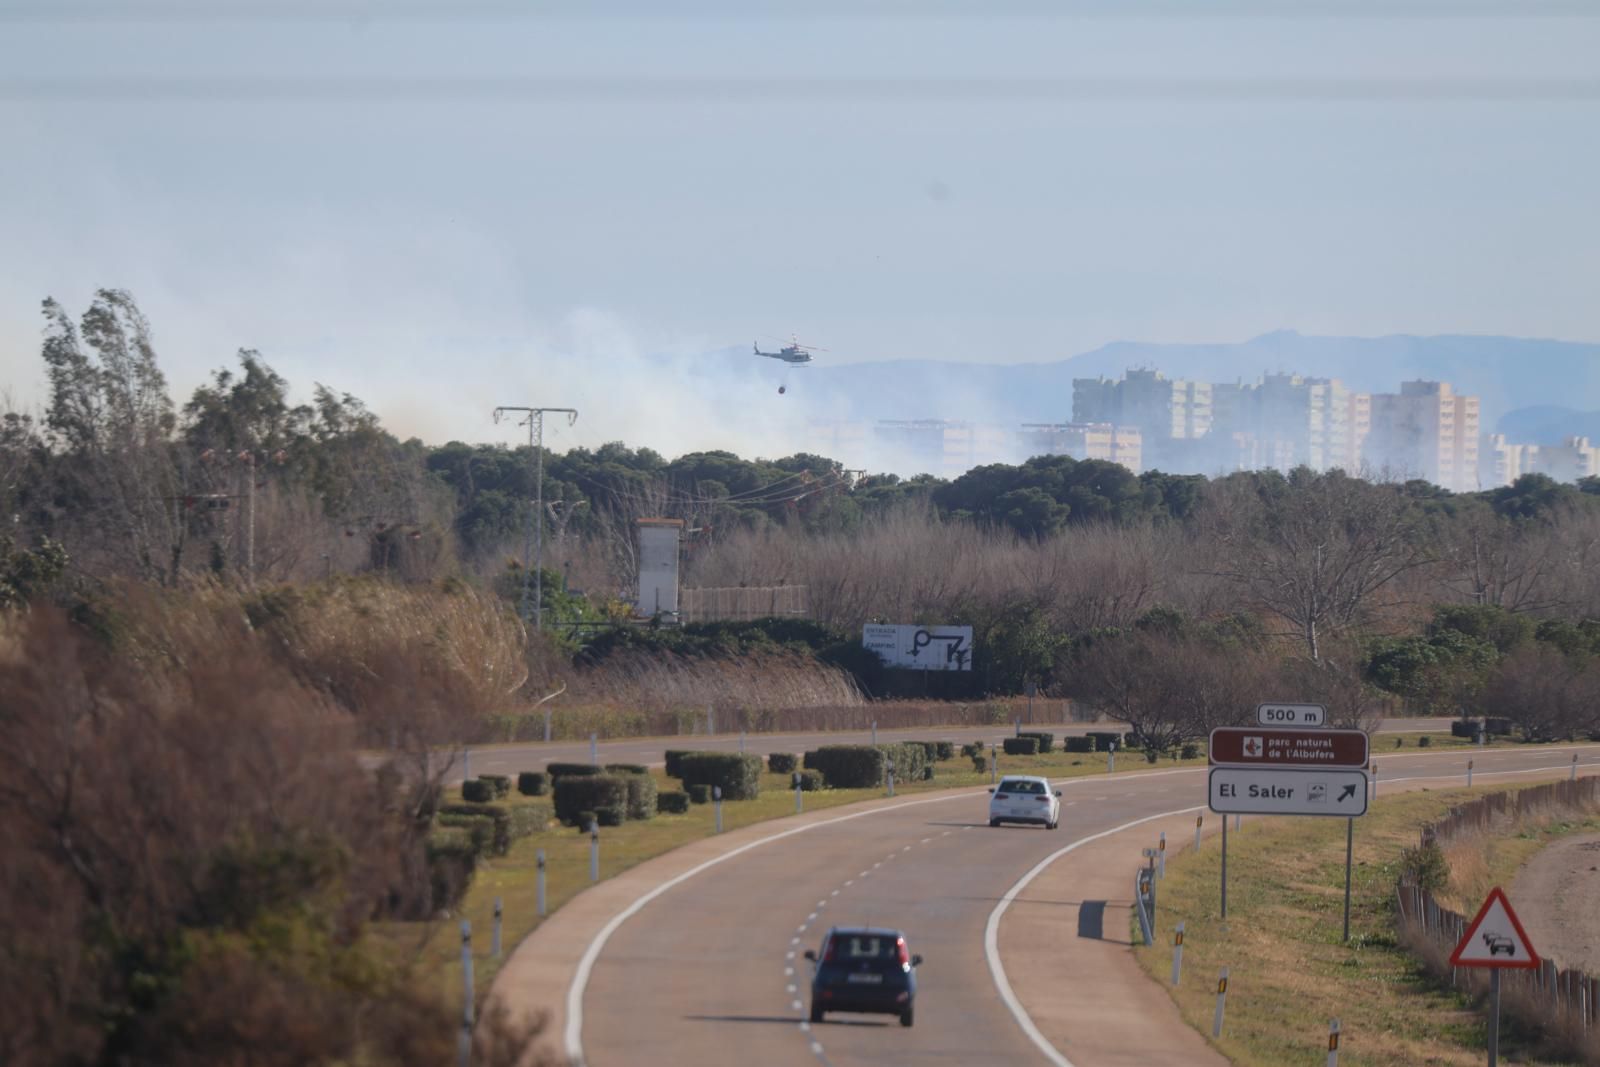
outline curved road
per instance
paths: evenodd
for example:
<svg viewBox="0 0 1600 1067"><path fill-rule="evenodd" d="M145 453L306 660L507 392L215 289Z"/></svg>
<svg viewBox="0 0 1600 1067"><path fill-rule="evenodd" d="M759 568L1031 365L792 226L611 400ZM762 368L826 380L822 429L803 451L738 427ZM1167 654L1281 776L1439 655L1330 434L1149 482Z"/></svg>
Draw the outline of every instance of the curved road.
<svg viewBox="0 0 1600 1067"><path fill-rule="evenodd" d="M1204 802L1204 767L1064 781L1062 829L988 828L985 792L965 789L843 812L721 859L656 895L601 940L588 941L592 963L586 982L572 983L565 1026L591 1067L652 1062L831 1065L901 1063L1052 1062L1049 1046L1070 1053L1071 1033L1045 1033L1036 1042L1024 1031L1022 1006L1052 993L1029 978L1044 951L1057 968L1083 932L1083 915L1044 944L1015 945L1013 910L993 922L1014 999L1009 1004L998 988L996 953L986 950L986 930L1002 899L1024 875L1064 847L1142 819L1197 808ZM832 923L893 925L904 928L914 951L924 955L915 1027L907 1032L889 1017L844 1016L814 1027L805 1022L809 969L802 956ZM1489 751L1472 754L1482 784L1550 777L1563 772L1573 747ZM1466 755L1460 752L1379 757L1380 788L1459 785ZM1105 933L1118 938L1127 919L1124 909L1105 910ZM1032 899L1028 908L1075 905L1079 902ZM1584 753L1585 773L1595 770L1593 748ZM770 823L770 834L782 834L789 819ZM1129 879L1139 856L1129 851ZM1071 851L1056 862L1073 863Z"/></svg>

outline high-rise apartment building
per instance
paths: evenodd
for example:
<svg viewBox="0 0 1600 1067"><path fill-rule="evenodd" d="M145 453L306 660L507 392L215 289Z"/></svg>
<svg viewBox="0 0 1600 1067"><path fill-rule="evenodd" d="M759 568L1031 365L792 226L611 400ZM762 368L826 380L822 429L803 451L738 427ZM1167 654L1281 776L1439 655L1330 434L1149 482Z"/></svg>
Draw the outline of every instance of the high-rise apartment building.
<svg viewBox="0 0 1600 1067"><path fill-rule="evenodd" d="M1145 442L1202 438L1210 431L1212 423L1212 386L1206 383L1167 378L1157 370L1128 370L1122 379L1075 379L1073 385L1073 424L1106 423L1138 430Z"/></svg>
<svg viewBox="0 0 1600 1067"><path fill-rule="evenodd" d="M1226 436L1232 442L1222 448L1226 465L1238 464L1240 469L1272 468L1286 471L1300 465L1319 471L1337 467L1352 471L1359 464L1359 454L1351 434L1355 395L1337 379L1305 378L1296 374L1267 374L1256 384L1219 384L1212 387L1213 432Z"/></svg>
<svg viewBox="0 0 1600 1067"><path fill-rule="evenodd" d="M1424 381L1402 382L1400 394L1373 394L1371 398L1371 429L1362 451L1367 461L1400 477L1421 477L1453 491L1470 491L1478 489L1479 397L1457 395L1449 383Z"/></svg>
<svg viewBox="0 0 1600 1067"><path fill-rule="evenodd" d="M1580 436L1569 436L1559 445L1524 446L1527 451L1526 471L1542 473L1559 481L1574 482L1587 477L1600 476L1600 449L1592 445L1589 438Z"/></svg>
<svg viewBox="0 0 1600 1067"><path fill-rule="evenodd" d="M1142 469L1142 438L1139 430L1129 427L1119 427L1106 423L1070 423L1066 424L1024 424L1017 436L1024 458L1041 455L1066 455L1078 459L1096 459L1117 463L1137 473Z"/></svg>
<svg viewBox="0 0 1600 1067"><path fill-rule="evenodd" d="M1483 489L1495 488L1510 485L1525 472L1529 448L1537 450L1537 446L1509 442L1505 434L1490 434L1483 437L1479 451L1479 483Z"/></svg>

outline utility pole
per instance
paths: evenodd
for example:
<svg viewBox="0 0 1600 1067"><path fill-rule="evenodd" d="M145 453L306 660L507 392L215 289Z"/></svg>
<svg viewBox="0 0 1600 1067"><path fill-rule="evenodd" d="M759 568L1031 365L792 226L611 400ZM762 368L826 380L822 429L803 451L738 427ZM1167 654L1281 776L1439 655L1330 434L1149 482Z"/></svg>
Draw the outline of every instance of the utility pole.
<svg viewBox="0 0 1600 1067"><path fill-rule="evenodd" d="M518 425L528 425L530 446L535 463L536 503L532 514L536 527L536 546L532 566L535 588L533 616L536 630L542 629L542 561L544 510L542 491L543 468L542 459L542 443L544 416L548 413L566 414L569 426L576 422L578 414L577 409L512 406L501 406L494 409L493 418L497 425L505 415L514 413L524 416ZM527 533L525 528L524 578L521 607L521 616L527 619L529 598Z"/></svg>

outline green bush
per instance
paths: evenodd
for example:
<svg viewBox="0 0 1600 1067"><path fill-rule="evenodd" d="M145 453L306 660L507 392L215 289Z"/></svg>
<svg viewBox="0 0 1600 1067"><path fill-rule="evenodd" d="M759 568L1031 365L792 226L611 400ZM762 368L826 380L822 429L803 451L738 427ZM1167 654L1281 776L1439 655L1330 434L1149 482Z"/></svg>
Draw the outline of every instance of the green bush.
<svg viewBox="0 0 1600 1067"><path fill-rule="evenodd" d="M988 768L988 757L980 753L972 756L973 767L974 771L980 773L985 772Z"/></svg>
<svg viewBox="0 0 1600 1067"><path fill-rule="evenodd" d="M821 771L807 768L796 772L798 775L799 787L802 792L811 792L820 791L825 788L827 784Z"/></svg>
<svg viewBox="0 0 1600 1067"><path fill-rule="evenodd" d="M584 810L576 813L573 825L581 832L588 832L592 826L598 825L599 820L596 812L589 810Z"/></svg>
<svg viewBox="0 0 1600 1067"><path fill-rule="evenodd" d="M986 746L983 742L979 741L964 743L960 749L960 753L963 757L970 758L984 754Z"/></svg>
<svg viewBox="0 0 1600 1067"><path fill-rule="evenodd" d="M1199 747L1197 743L1189 742L1182 745L1180 751L1180 758L1184 760L1190 760L1198 758L1199 752Z"/></svg>
<svg viewBox="0 0 1600 1067"><path fill-rule="evenodd" d="M692 754L690 750L666 750L664 754L665 760L665 772L668 777L681 778L681 770L679 762L684 756Z"/></svg>
<svg viewBox="0 0 1600 1067"><path fill-rule="evenodd" d="M935 742L935 751L934 758L938 761L945 761L953 759L955 754L955 746L953 741L942 740Z"/></svg>
<svg viewBox="0 0 1600 1067"><path fill-rule="evenodd" d="M647 774L632 774L626 776L627 796L626 814L628 819L643 820L652 819L657 812L659 803L658 788L654 779Z"/></svg>
<svg viewBox="0 0 1600 1067"><path fill-rule="evenodd" d="M795 770L798 762L797 757L792 753L771 753L768 758L768 767L771 772L781 774L791 773Z"/></svg>
<svg viewBox="0 0 1600 1067"><path fill-rule="evenodd" d="M462 781L461 794L463 801L470 803L487 803L495 797L493 785L480 779Z"/></svg>
<svg viewBox="0 0 1600 1067"><path fill-rule="evenodd" d="M690 798L687 793L680 791L665 791L659 793L657 799L658 809L661 813L674 814L683 814L689 810Z"/></svg>
<svg viewBox="0 0 1600 1067"><path fill-rule="evenodd" d="M600 766L592 764L569 763L563 762L552 762L546 766L546 772L553 781L563 777L595 776L603 773Z"/></svg>
<svg viewBox="0 0 1600 1067"><path fill-rule="evenodd" d="M1432 742L1431 737L1427 735L1423 735L1417 740L1418 747L1431 747Z"/></svg>
<svg viewBox="0 0 1600 1067"><path fill-rule="evenodd" d="M1008 755L1037 755L1039 751L1039 738L1031 736L1007 737L1002 741L1002 749Z"/></svg>
<svg viewBox="0 0 1600 1067"><path fill-rule="evenodd" d="M442 828L460 829L467 834L476 853L481 856L492 851L494 846L496 827L495 818L481 815L442 814L436 817L435 825Z"/></svg>
<svg viewBox="0 0 1600 1067"><path fill-rule="evenodd" d="M515 841L543 831L547 828L553 816L553 808L549 802L540 802L514 804L508 807L511 840Z"/></svg>
<svg viewBox="0 0 1600 1067"><path fill-rule="evenodd" d="M1111 746L1115 743L1117 750L1132 747L1120 733L1107 731L1089 732L1086 736L1094 740L1096 746L1091 751L1107 752L1111 751Z"/></svg>
<svg viewBox="0 0 1600 1067"><path fill-rule="evenodd" d="M686 784L685 791L693 804L704 804L709 802L711 798L711 786L705 783Z"/></svg>
<svg viewBox="0 0 1600 1067"><path fill-rule="evenodd" d="M1402 880L1433 892L1442 891L1450 882L1450 868L1442 851L1434 841L1403 850L1400 863Z"/></svg>
<svg viewBox="0 0 1600 1067"><path fill-rule="evenodd" d="M430 831L424 843L424 855L428 870L432 910L437 911L453 907L458 903L471 881L480 853L467 830L459 828L440 828Z"/></svg>
<svg viewBox="0 0 1600 1067"><path fill-rule="evenodd" d="M1071 753L1091 753L1096 751L1096 739L1092 736L1087 735L1083 736L1069 736L1063 739L1063 746L1065 751Z"/></svg>
<svg viewBox="0 0 1600 1067"><path fill-rule="evenodd" d="M924 764L930 764L936 761L938 757L938 748L939 742L933 741L915 741L907 743L918 745L924 749Z"/></svg>
<svg viewBox="0 0 1600 1067"><path fill-rule="evenodd" d="M698 784L721 787L724 800L754 800L759 794L762 762L759 756L734 753L704 752L687 754L679 760L682 779L686 787Z"/></svg>
<svg viewBox="0 0 1600 1067"><path fill-rule="evenodd" d="M935 763L929 762L924 766L922 776L923 780L933 780L935 773Z"/></svg>
<svg viewBox="0 0 1600 1067"><path fill-rule="evenodd" d="M807 767L821 772L826 783L831 788L873 788L885 782L885 772L889 759L884 747L876 747L869 745L826 745L808 754Z"/></svg>
<svg viewBox="0 0 1600 1067"><path fill-rule="evenodd" d="M886 744L879 747L884 751L888 767L892 767L896 781L904 783L923 779L923 769L926 765L926 750L920 742L907 742Z"/></svg>
<svg viewBox="0 0 1600 1067"><path fill-rule="evenodd" d="M1017 736L1024 737L1032 737L1038 739L1038 753L1049 753L1053 751L1055 738L1054 732L1023 731Z"/></svg>
<svg viewBox="0 0 1600 1067"><path fill-rule="evenodd" d="M649 767L642 765L636 764L615 763L604 765L605 773L625 775L629 774L638 775L645 775L649 773Z"/></svg>
<svg viewBox="0 0 1600 1067"><path fill-rule="evenodd" d="M518 792L527 796L540 796L547 795L549 788L549 776L543 772L521 772L518 776Z"/></svg>
<svg viewBox="0 0 1600 1067"><path fill-rule="evenodd" d="M485 774L477 776L479 780L489 784L496 798L508 796L511 788L511 781L509 776L497 774Z"/></svg>
<svg viewBox="0 0 1600 1067"><path fill-rule="evenodd" d="M555 780L553 794L555 815L561 822L571 825L582 825L576 821L581 812L594 812L604 825L617 825L625 818L628 804L628 787L626 778L614 775L581 775L559 777ZM616 822L609 821L614 814Z"/></svg>
<svg viewBox="0 0 1600 1067"><path fill-rule="evenodd" d="M511 833L511 818L508 809L502 806L486 803L462 803L439 806L438 815L441 820L448 816L483 816L493 821L494 831L492 839L488 845L487 851L497 855L502 855L509 850L512 838Z"/></svg>

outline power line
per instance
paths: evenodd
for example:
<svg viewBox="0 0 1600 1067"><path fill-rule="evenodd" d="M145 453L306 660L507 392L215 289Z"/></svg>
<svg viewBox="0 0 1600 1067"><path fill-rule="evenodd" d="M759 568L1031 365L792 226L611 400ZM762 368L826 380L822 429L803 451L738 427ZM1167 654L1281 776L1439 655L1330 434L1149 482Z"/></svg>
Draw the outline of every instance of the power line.
<svg viewBox="0 0 1600 1067"><path fill-rule="evenodd" d="M536 587L534 606L535 630L542 630L542 560L544 509L542 492L543 478L543 436L544 416L548 413L565 414L568 418L568 425L574 424L579 414L576 409L515 406L501 406L494 409L493 418L497 424L505 414L520 414L525 416L519 424L528 426L530 447L536 462L536 502L532 518L537 530L537 547L532 568ZM523 587L521 613L523 618L527 617L528 595L527 535L525 526L525 543Z"/></svg>
<svg viewBox="0 0 1600 1067"><path fill-rule="evenodd" d="M247 102L384 103L501 100L529 103L620 102L663 104L825 102L904 104L997 103L1304 102L1345 103L1406 101L1422 103L1493 102L1594 102L1600 99L1600 77L1279 77L1233 78L1157 77L791 78L587 76L333 77L171 77L83 76L0 78L0 100L41 103L142 102L242 103Z"/></svg>

